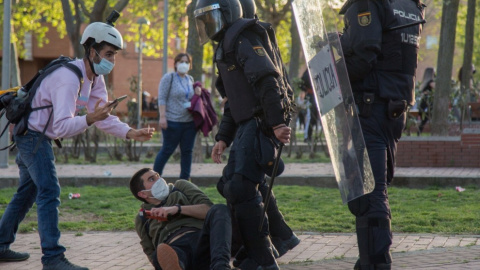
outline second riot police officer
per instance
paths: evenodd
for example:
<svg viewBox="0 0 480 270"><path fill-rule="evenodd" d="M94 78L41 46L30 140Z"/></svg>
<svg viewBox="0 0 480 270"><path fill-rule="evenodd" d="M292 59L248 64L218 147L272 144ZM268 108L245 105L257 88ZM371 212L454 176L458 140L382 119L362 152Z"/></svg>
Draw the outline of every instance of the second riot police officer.
<svg viewBox="0 0 480 270"><path fill-rule="evenodd" d="M405 113L407 106L414 105L414 94L415 76L420 37L424 15L424 5L417 0L392 0L386 1L364 0L348 0L340 10L340 14L344 14L345 29L340 39L353 92L359 111L359 117L375 181L374 191L348 203L349 209L356 217L356 229L360 257L353 269L360 270L391 270L392 259L390 253L390 247L392 243L391 220L391 213L388 200L387 186L393 179L395 163L396 147L405 125Z"/></svg>
<svg viewBox="0 0 480 270"><path fill-rule="evenodd" d="M243 19L240 0L199 0L196 5L195 16L201 44L211 40L219 42L214 58L218 68L219 76L216 85L219 91L227 100L219 130L215 138L217 142L212 151L212 159L219 164L224 150L232 143L228 163L224 170L225 183L219 190L232 207L248 257L240 263L239 269L278 269L268 231L268 219L265 219L261 230L258 229L264 212L261 194L257 186L262 183L272 164L275 156L268 153L274 153L275 144L290 142L291 130L287 125L292 106L293 92L288 82L276 42L273 30L270 26L255 19ZM298 243L298 238L289 230L290 239L283 239L289 250Z"/></svg>

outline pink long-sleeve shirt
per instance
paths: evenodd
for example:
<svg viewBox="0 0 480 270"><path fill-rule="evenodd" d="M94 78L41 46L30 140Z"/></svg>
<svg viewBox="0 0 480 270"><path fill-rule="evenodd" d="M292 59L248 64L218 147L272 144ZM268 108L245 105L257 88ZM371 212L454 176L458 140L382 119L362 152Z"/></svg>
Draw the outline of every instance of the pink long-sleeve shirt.
<svg viewBox="0 0 480 270"><path fill-rule="evenodd" d="M32 108L49 105L53 105L53 114L45 134L49 139L68 138L77 135L85 131L88 127L86 119L86 115L78 115L79 111L86 107L87 112L93 112L97 101L101 99L100 105L104 105L107 101L108 96L103 75L95 77L93 82L87 78L84 63L82 59L75 59L72 63L80 68L83 74L84 82L79 94L80 83L78 77L69 69L65 67L60 67L42 81L32 102ZM96 127L105 132L120 138L126 139L126 134L131 128L126 124L120 121L116 116L111 115L104 120L93 123ZM48 108L31 112L29 119L29 128L42 133L52 108Z"/></svg>

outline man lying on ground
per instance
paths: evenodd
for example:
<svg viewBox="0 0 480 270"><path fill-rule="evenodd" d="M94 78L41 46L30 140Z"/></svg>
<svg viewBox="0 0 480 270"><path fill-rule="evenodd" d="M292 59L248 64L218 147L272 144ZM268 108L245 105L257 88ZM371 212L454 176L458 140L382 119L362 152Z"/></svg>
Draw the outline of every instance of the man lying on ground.
<svg viewBox="0 0 480 270"><path fill-rule="evenodd" d="M163 178L156 172L149 168L144 168L135 173L130 181L130 190L137 199L143 202L141 209L135 220L135 225L143 250L155 269L170 270L206 269L222 270L230 269L231 237L231 219L227 205L214 205L208 197L194 184L186 180L178 180L173 184L167 184Z"/></svg>

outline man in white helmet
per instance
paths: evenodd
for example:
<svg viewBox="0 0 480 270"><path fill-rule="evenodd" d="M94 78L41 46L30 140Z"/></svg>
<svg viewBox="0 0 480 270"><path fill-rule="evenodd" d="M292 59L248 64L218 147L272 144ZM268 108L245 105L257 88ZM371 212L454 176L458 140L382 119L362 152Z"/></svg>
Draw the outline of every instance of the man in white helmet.
<svg viewBox="0 0 480 270"><path fill-rule="evenodd" d="M10 246L14 241L18 226L34 203L37 203L38 229L41 241L43 270L83 270L88 268L75 265L69 262L65 257L66 248L59 244L60 232L58 225L58 207L60 203L60 187L56 172L54 155L52 147L52 140L71 137L80 134L93 124L100 129L119 138L146 141L152 138L154 129L132 129L126 124L121 122L116 116L110 115L115 103L109 101L103 75L110 73L115 63L115 55L123 46L123 41L120 32L114 28L112 23L94 22L85 29L81 41L85 49L85 55L83 59L77 59L70 62L80 70L83 77L83 83L71 69L64 67L58 68L42 80L32 102L32 108L47 106L47 108L33 111L28 119L28 130L23 134L13 136L19 150L16 160L20 171L19 186L16 193L6 209L0 221L0 261L22 261L29 258L29 254L17 252L10 250ZM86 115L78 115L79 111L84 108L88 109Z"/></svg>

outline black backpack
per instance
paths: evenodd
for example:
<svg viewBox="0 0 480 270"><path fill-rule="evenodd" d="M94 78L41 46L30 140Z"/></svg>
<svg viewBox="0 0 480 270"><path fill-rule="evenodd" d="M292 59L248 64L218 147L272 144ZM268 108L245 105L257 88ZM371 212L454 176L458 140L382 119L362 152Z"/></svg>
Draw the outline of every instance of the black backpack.
<svg viewBox="0 0 480 270"><path fill-rule="evenodd" d="M38 71L36 75L26 84L16 91L9 91L1 95L0 96L0 116L1 118L5 113L8 123L0 134L0 138L3 135L10 124L15 124L12 135L18 135L25 134L28 128L28 120L30 113L34 111L54 107L50 105L32 108L32 101L40 84L44 78L60 67L66 67L76 74L80 82L80 90L83 83L83 76L81 70L73 64L69 63L75 59L69 57L62 56L52 61L42 69ZM54 110L52 109L41 137L34 150L35 153L38 148L39 144L42 140L49 124ZM0 149L0 151L10 148L11 149L15 148L15 143L12 138L12 144ZM56 144L61 147L60 141L55 140Z"/></svg>

